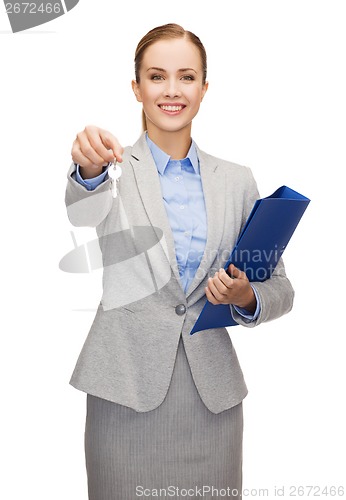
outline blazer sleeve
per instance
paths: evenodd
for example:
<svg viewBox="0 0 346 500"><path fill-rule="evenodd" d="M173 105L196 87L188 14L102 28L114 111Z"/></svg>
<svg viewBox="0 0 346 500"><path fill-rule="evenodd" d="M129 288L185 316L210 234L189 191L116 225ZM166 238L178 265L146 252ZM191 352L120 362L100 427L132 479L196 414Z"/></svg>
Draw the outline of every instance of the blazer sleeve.
<svg viewBox="0 0 346 500"><path fill-rule="evenodd" d="M286 275L283 259L281 258L270 278L263 282L251 282L258 295L260 302L261 308L259 316L253 321L249 321L237 312L235 308L231 305L232 316L239 324L249 327L254 327L263 322L273 320L289 312L293 308L294 292L292 285ZM250 169L247 167L248 180L247 187L245 191L244 202L243 225L247 219L256 200L260 198L255 180Z"/></svg>
<svg viewBox="0 0 346 500"><path fill-rule="evenodd" d="M67 214L71 224L78 227L85 226L95 227L101 223L106 217L112 208L113 202L117 203L118 198L113 199L112 192L112 184L113 180L109 177L92 191L87 190L84 186L75 180L76 165L73 162L67 173L67 185L65 195L65 202L67 210Z"/></svg>

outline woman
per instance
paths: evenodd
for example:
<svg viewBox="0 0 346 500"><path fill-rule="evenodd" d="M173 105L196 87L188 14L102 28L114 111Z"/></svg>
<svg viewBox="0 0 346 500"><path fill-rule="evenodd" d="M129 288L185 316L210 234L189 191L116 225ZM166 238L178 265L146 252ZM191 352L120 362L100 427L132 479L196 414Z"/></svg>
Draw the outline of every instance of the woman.
<svg viewBox="0 0 346 500"><path fill-rule="evenodd" d="M248 391L227 329L219 328L189 334L207 299L214 304L228 304L236 321L243 326L252 327L287 313L292 307L293 291L280 261L271 278L263 283L249 283L245 274L231 265L228 270L233 279L222 269L258 194L250 169L211 156L201 151L191 138L191 125L208 88L205 50L198 37L177 25L170 24L152 29L138 44L135 57L135 77L132 86L136 98L143 106L144 132L135 145L124 150L112 133L90 125L78 134L72 149L73 163L68 174L66 201L69 218L74 225L96 226L103 257L103 294L100 305L70 382L74 387L87 393L87 413L85 435L85 448L90 500L133 500L138 497L213 498L219 495L240 499L242 482L242 401ZM107 166L114 158L122 164L122 174L117 185L118 196L112 197L113 180L107 175Z"/></svg>

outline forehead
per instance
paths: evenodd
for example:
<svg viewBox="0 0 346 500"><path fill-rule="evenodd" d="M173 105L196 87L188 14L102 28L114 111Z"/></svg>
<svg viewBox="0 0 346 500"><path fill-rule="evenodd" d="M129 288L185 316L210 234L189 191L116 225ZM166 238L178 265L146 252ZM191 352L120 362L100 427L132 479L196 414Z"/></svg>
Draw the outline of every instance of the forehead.
<svg viewBox="0 0 346 500"><path fill-rule="evenodd" d="M144 71L151 67L159 67L169 71L176 70L182 68L191 68L197 70L202 70L202 64L199 50L192 42L182 38L170 39L158 41L149 46L146 50L143 57L143 65L142 67Z"/></svg>

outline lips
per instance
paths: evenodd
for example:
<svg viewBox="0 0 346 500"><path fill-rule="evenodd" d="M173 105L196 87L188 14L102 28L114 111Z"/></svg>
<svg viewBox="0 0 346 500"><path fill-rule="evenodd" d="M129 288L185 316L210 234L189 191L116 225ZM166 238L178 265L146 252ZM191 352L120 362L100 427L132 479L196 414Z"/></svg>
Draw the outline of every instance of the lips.
<svg viewBox="0 0 346 500"><path fill-rule="evenodd" d="M159 104L159 108L166 113L171 114L177 114L181 112L186 106L182 104Z"/></svg>

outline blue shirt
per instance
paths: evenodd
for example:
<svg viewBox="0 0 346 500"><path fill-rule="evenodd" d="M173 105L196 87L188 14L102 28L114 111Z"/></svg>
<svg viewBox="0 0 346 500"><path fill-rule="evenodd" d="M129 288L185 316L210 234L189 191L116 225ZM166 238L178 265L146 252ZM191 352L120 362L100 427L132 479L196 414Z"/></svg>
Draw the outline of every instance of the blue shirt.
<svg viewBox="0 0 346 500"><path fill-rule="evenodd" d="M168 154L164 152L146 135L146 139L158 171L161 187L163 200L167 215L171 226L174 239L176 256L182 287L185 293L188 289L198 268L203 255L207 236L207 226L206 211L198 158L195 144L193 140L186 157L180 160L172 160ZM90 190L94 189L106 178L107 170L94 178L85 180L81 178L77 164L76 175L76 180ZM253 316L241 308L236 308L239 313L249 320L254 320L260 312L259 298L254 288L257 301L257 308Z"/></svg>
<svg viewBox="0 0 346 500"><path fill-rule="evenodd" d="M181 160L173 160L147 137L147 141L158 170L164 204L174 237L176 257L182 286L186 293L194 277L203 256L207 235L207 227L206 212L198 159L195 145L193 141L185 158Z"/></svg>

